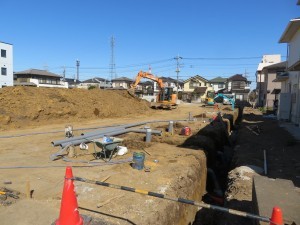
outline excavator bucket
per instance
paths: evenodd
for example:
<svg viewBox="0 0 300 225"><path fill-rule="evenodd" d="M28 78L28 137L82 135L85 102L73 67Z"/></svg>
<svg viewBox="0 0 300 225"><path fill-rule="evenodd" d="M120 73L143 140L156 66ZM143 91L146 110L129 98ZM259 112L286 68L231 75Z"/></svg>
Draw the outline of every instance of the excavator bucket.
<svg viewBox="0 0 300 225"><path fill-rule="evenodd" d="M135 94L135 89L133 88L128 89L127 91L129 94L130 95L135 98L137 98L137 96Z"/></svg>

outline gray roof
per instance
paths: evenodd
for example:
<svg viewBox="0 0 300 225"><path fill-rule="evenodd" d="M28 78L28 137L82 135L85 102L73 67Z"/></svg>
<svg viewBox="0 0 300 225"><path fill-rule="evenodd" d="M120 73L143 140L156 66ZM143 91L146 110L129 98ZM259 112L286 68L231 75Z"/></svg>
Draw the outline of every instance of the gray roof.
<svg viewBox="0 0 300 225"><path fill-rule="evenodd" d="M13 73L16 75L25 75L23 74L30 75L38 75L42 76L55 77L60 77L58 78L62 77L62 76L49 72L45 70L34 69L31 69L27 70Z"/></svg>
<svg viewBox="0 0 300 225"><path fill-rule="evenodd" d="M227 78L223 78L219 76L220 77L217 77L208 81L211 83L225 83L227 80Z"/></svg>
<svg viewBox="0 0 300 225"><path fill-rule="evenodd" d="M96 77L83 81L81 82L83 83L96 83L105 82L106 80L102 78L98 77Z"/></svg>
<svg viewBox="0 0 300 225"><path fill-rule="evenodd" d="M112 81L120 81L133 82L133 80L126 77L122 77L118 78L112 79Z"/></svg>
<svg viewBox="0 0 300 225"><path fill-rule="evenodd" d="M184 83L185 83L191 80L198 79L205 81L203 82L208 82L208 80L203 77L200 76L200 75L196 75L192 77L191 77L184 81Z"/></svg>
<svg viewBox="0 0 300 225"><path fill-rule="evenodd" d="M237 81L247 81L247 79L246 78L241 75L243 74L238 74L234 75L228 78L228 80Z"/></svg>
<svg viewBox="0 0 300 225"><path fill-rule="evenodd" d="M282 61L284 62L276 63L265 67L262 69L285 69L287 65L287 61Z"/></svg>
<svg viewBox="0 0 300 225"><path fill-rule="evenodd" d="M12 44L0 41L0 43L11 45L12 45Z"/></svg>

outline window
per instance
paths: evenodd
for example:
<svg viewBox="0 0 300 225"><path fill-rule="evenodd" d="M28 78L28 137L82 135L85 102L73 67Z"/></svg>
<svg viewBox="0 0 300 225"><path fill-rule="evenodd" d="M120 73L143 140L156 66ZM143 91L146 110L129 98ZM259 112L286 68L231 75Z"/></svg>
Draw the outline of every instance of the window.
<svg viewBox="0 0 300 225"><path fill-rule="evenodd" d="M224 87L222 83L218 83L218 88L223 88Z"/></svg>
<svg viewBox="0 0 300 225"><path fill-rule="evenodd" d="M1 57L6 58L6 50L2 49L1 50Z"/></svg>
<svg viewBox="0 0 300 225"><path fill-rule="evenodd" d="M1 75L2 75L6 76L7 74L7 68L3 67L1 67Z"/></svg>

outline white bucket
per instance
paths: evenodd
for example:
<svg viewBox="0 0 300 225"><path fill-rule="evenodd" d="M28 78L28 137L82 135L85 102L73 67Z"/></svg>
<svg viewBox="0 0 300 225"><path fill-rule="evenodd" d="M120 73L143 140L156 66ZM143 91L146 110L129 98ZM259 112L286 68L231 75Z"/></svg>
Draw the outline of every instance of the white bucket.
<svg viewBox="0 0 300 225"><path fill-rule="evenodd" d="M123 146L118 146L117 148L118 150L117 155L122 156L120 155L125 155L128 151L127 147Z"/></svg>

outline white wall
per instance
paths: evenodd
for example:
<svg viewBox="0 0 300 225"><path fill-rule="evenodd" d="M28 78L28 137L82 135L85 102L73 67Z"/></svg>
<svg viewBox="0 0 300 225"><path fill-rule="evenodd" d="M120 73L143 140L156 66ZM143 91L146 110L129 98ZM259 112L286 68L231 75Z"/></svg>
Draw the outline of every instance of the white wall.
<svg viewBox="0 0 300 225"><path fill-rule="evenodd" d="M291 99L292 103L291 108L291 121L299 125L300 123L300 87L299 83L300 79L300 71L296 71L294 72L289 72L289 81L288 81L291 88ZM290 41L289 46L288 66L289 67L291 66L300 59L300 31L298 28L298 30Z"/></svg>
<svg viewBox="0 0 300 225"><path fill-rule="evenodd" d="M211 85L214 91L217 92L220 90L225 88L226 87L224 83L222 88L219 88L219 84L212 83Z"/></svg>
<svg viewBox="0 0 300 225"><path fill-rule="evenodd" d="M6 50L6 58L1 57L1 54L0 57L0 88L2 88L4 86L13 86L13 45L8 44L0 42L0 52L2 48L3 49ZM1 67L7 68L7 75L1 75Z"/></svg>
<svg viewBox="0 0 300 225"><path fill-rule="evenodd" d="M296 61L300 60L300 30L298 30L298 31L295 35L290 42L289 47L288 66L288 67L292 66Z"/></svg>

